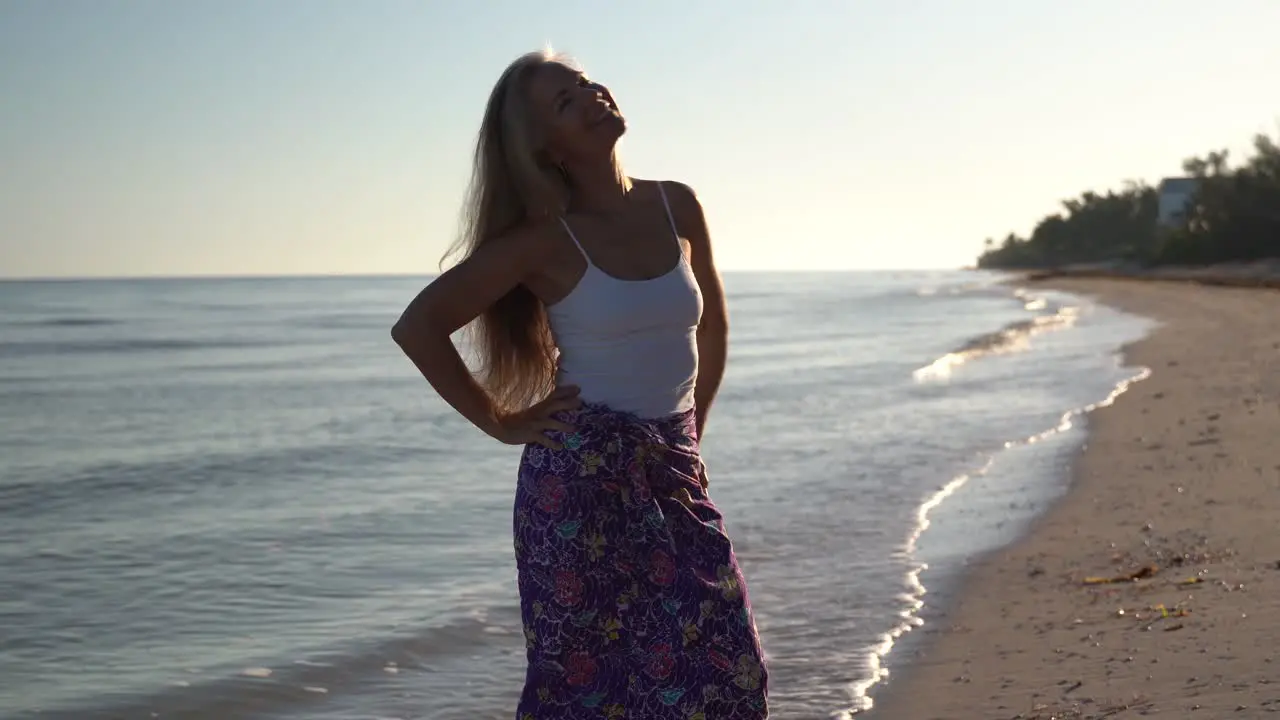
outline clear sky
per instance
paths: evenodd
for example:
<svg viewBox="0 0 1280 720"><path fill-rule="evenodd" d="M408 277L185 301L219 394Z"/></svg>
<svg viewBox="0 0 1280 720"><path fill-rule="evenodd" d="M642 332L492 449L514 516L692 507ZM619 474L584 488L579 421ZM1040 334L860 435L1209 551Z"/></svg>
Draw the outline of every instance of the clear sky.
<svg viewBox="0 0 1280 720"><path fill-rule="evenodd" d="M1223 147L1245 149L1252 134L1280 128L1280 0L648 0L632 3L543 0L1 0L0 5L0 276L73 276L431 272L454 233L475 132L491 83L514 56L548 43L579 58L593 77L610 85L630 123L620 152L633 176L687 181L704 199L723 270L954 267L971 261L986 237L1026 231L1063 197L1178 173L1183 157Z"/></svg>

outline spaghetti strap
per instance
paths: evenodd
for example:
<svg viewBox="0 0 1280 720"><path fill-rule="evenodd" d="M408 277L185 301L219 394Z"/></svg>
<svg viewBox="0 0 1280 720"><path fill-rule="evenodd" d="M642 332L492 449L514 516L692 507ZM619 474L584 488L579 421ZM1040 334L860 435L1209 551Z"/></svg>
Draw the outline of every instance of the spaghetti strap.
<svg viewBox="0 0 1280 720"><path fill-rule="evenodd" d="M680 240L680 236L664 188L663 182L658 180L657 187L660 195L673 233L673 237L683 258L684 255L684 247Z"/></svg>
<svg viewBox="0 0 1280 720"><path fill-rule="evenodd" d="M566 220L562 215L558 218L568 235L579 251L589 266L593 265L591 259L582 246Z"/></svg>

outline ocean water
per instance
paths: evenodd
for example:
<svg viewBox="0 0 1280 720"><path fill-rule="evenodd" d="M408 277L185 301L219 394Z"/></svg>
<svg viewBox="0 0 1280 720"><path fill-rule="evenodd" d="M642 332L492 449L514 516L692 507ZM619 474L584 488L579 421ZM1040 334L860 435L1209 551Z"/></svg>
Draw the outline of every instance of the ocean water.
<svg viewBox="0 0 1280 720"><path fill-rule="evenodd" d="M519 450L490 441L443 405L389 339L388 328L424 280L407 277L0 282L0 718L262 718L479 720L511 717L525 668L509 526ZM1018 290L980 272L726 274L733 325L729 368L703 444L713 486L743 564L772 674L771 705L775 718L845 717L869 706L868 689L894 667L893 645L968 559L1010 540L1065 487L1070 460L1083 438L1078 410L1105 399L1140 371L1119 365L1117 349L1147 331L1147 322L1065 294Z"/></svg>

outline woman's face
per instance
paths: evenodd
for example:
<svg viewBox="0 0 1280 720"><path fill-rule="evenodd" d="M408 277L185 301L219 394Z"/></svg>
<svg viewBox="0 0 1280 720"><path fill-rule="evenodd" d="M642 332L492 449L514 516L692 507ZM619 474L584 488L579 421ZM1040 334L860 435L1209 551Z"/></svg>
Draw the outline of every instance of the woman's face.
<svg viewBox="0 0 1280 720"><path fill-rule="evenodd" d="M530 101L537 120L541 123L548 153L553 163L559 164L581 159L592 159L608 155L626 129L625 120L618 111L617 104L604 86L589 81L583 73L558 62L549 62L535 70L529 85Z"/></svg>

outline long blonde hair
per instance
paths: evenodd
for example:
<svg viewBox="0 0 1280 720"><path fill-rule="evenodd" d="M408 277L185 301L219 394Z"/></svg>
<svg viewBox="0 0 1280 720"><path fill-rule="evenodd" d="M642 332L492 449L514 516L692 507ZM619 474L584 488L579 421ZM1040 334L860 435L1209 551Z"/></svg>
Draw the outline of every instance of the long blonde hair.
<svg viewBox="0 0 1280 720"><path fill-rule="evenodd" d="M464 259L474 253L482 244L511 231L528 220L563 214L568 200L568 178L548 159L528 98L529 81L534 71L548 62L573 63L567 58L548 49L523 55L507 66L490 93L476 142L472 174L463 208L461 233L442 261L461 251ZM541 398L554 384L556 353L545 306L527 287L520 284L484 311L469 328L472 347L479 359L479 379L501 410L516 411Z"/></svg>

